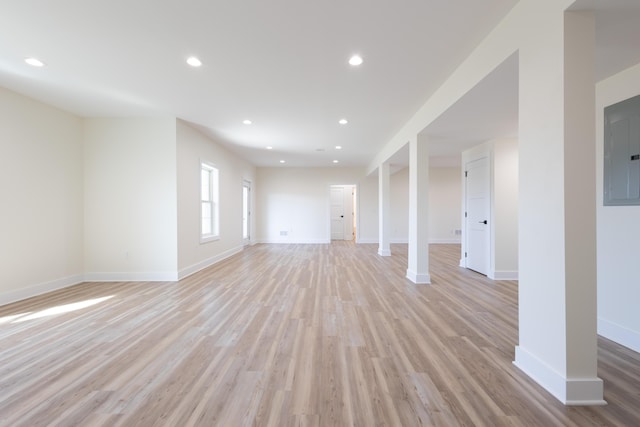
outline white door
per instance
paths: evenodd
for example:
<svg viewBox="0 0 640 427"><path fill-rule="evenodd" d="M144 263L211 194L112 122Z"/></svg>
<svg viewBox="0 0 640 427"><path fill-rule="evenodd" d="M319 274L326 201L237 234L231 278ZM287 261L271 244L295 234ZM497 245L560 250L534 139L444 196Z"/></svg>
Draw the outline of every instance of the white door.
<svg viewBox="0 0 640 427"><path fill-rule="evenodd" d="M486 275L489 270L490 238L489 230L491 226L489 222L490 216L490 184L489 159L485 157L466 164L465 170L466 202L466 254L466 267Z"/></svg>
<svg viewBox="0 0 640 427"><path fill-rule="evenodd" d="M242 195L243 199L242 222L242 235L244 244L248 244L250 241L250 218L251 212L250 201L251 183L245 180L243 183Z"/></svg>
<svg viewBox="0 0 640 427"><path fill-rule="evenodd" d="M330 201L331 205L331 240L345 240L344 225L345 221L344 214L345 211L344 206L344 192L345 190L343 186L332 186L331 189Z"/></svg>

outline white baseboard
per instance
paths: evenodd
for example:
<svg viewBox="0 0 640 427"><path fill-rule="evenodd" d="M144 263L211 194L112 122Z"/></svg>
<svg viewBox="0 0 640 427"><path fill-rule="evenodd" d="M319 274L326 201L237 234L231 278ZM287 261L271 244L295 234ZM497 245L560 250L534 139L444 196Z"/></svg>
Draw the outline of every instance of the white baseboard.
<svg viewBox="0 0 640 427"><path fill-rule="evenodd" d="M518 271L496 271L488 273L488 278L492 279L493 280L518 280Z"/></svg>
<svg viewBox="0 0 640 427"><path fill-rule="evenodd" d="M605 405L606 401L603 398L603 382L599 377L587 378L568 379L554 370L534 355L518 345L516 348L514 365L517 367L543 387L565 405L576 406L590 406Z"/></svg>
<svg viewBox="0 0 640 427"><path fill-rule="evenodd" d="M75 275L31 286L21 289L0 294L0 305L5 305L32 297L49 292L72 286L83 282L85 278L81 275Z"/></svg>
<svg viewBox="0 0 640 427"><path fill-rule="evenodd" d="M462 240L458 239L429 239L429 244L460 244ZM356 243L361 244L378 244L379 242L377 238L361 238L356 241ZM408 244L408 239L391 239L390 242L392 244Z"/></svg>
<svg viewBox="0 0 640 427"><path fill-rule="evenodd" d="M360 238L362 239L357 239L356 242L358 244L378 244L378 239L364 238Z"/></svg>
<svg viewBox="0 0 640 427"><path fill-rule="evenodd" d="M390 240L390 244L407 244L409 243L407 238L391 238Z"/></svg>
<svg viewBox="0 0 640 427"><path fill-rule="evenodd" d="M143 282L148 281L153 282L174 281L178 281L178 272L170 271L165 272L98 272L86 273L84 277L86 282Z"/></svg>
<svg viewBox="0 0 640 427"><path fill-rule="evenodd" d="M636 352L640 352L640 333L632 330L620 325L602 318L598 316L598 321L597 325L598 334L606 338L624 346Z"/></svg>
<svg viewBox="0 0 640 427"><path fill-rule="evenodd" d="M383 249L379 248L377 252L378 254L378 255L386 257L389 256L391 256L391 251L387 249Z"/></svg>
<svg viewBox="0 0 640 427"><path fill-rule="evenodd" d="M238 253L243 250L243 246L238 246L215 256L204 260L185 268L180 270L178 274L178 279L180 280L193 274L201 270L213 265Z"/></svg>
<svg viewBox="0 0 640 427"><path fill-rule="evenodd" d="M406 276L406 278L412 281L413 283L418 284L431 284L430 274L426 273L420 274L414 271L407 269Z"/></svg>
<svg viewBox="0 0 640 427"><path fill-rule="evenodd" d="M332 240L328 239L304 239L300 240L290 239L260 239L257 243L270 244L330 244Z"/></svg>

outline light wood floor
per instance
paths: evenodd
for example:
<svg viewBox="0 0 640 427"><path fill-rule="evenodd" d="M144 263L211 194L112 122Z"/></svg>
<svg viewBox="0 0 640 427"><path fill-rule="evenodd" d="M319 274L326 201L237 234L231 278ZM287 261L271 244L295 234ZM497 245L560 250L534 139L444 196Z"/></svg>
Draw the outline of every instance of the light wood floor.
<svg viewBox="0 0 640 427"><path fill-rule="evenodd" d="M415 285L404 279L407 262L406 245L392 246L393 257L379 258L376 245L356 245L341 242L330 245L256 245L217 265L177 283L112 283L84 284L0 308L0 425L5 426L219 426L261 425L276 426L384 425L591 426L640 426L640 355L601 338L600 343L599 376L604 379L607 406L566 408L512 365L517 339L517 282L495 282L457 267L460 247L453 245L432 246L432 285Z"/></svg>

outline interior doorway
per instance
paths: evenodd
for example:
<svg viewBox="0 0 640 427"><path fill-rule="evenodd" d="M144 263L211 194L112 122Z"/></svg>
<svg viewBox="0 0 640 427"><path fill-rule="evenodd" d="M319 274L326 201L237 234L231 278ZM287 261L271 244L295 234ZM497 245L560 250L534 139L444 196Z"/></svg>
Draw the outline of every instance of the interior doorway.
<svg viewBox="0 0 640 427"><path fill-rule="evenodd" d="M251 182L243 179L242 194L242 237L244 245L250 244L251 238Z"/></svg>
<svg viewBox="0 0 640 427"><path fill-rule="evenodd" d="M331 240L354 240L356 236L356 185L332 185L330 188L330 230Z"/></svg>

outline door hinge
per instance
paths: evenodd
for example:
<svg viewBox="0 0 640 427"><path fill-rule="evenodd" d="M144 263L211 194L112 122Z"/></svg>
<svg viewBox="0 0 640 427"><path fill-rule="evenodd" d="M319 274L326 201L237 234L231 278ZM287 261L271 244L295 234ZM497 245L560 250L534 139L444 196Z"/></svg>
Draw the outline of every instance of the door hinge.
<svg viewBox="0 0 640 427"><path fill-rule="evenodd" d="M465 177L468 177L468 171L465 171Z"/></svg>
<svg viewBox="0 0 640 427"><path fill-rule="evenodd" d="M467 252L465 252L465 259L467 256Z"/></svg>
<svg viewBox="0 0 640 427"><path fill-rule="evenodd" d="M467 218L467 212L465 212L465 218Z"/></svg>

